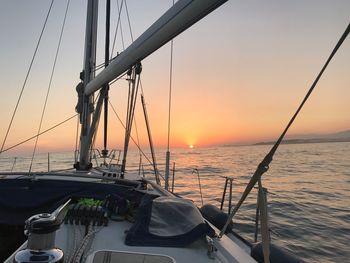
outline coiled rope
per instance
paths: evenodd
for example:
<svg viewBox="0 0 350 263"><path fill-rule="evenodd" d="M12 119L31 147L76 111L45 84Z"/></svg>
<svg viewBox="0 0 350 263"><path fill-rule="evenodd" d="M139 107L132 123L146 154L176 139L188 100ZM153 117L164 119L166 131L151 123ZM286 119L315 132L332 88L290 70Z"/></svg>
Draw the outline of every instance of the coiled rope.
<svg viewBox="0 0 350 263"><path fill-rule="evenodd" d="M75 253L74 252L73 259L68 262L76 263L80 263L81 261L81 259L84 253L88 254L87 252L89 251L93 241L94 235L102 229L102 227L95 229L93 227L89 226L89 230L86 236L81 241L79 246Z"/></svg>

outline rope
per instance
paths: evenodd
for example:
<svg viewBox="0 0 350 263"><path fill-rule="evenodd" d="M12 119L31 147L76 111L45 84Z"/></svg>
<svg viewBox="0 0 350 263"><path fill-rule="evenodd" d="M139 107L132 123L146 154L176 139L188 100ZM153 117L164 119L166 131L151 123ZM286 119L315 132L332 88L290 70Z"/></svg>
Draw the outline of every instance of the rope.
<svg viewBox="0 0 350 263"><path fill-rule="evenodd" d="M55 70L56 65L59 51L60 49L63 33L66 21L70 0L67 1L67 3L64 18L61 30L57 48L51 73L51 74L47 91L45 99L44 106L42 112L39 126L37 134L39 134L40 133L43 120L46 108L49 95L51 88L52 81ZM36 151L39 136L37 136L35 142L34 148L33 150L32 157L30 165L29 172L31 172L33 162Z"/></svg>
<svg viewBox="0 0 350 263"><path fill-rule="evenodd" d="M283 139L289 128L292 124L305 103L311 94L315 87L331 60L334 56L350 32L350 22L345 31L337 43L335 47L328 58L326 62L317 76L306 95L295 113L291 119L283 132L275 144L269 152L258 166L255 172L251 178L247 186L240 199L237 203L220 233L219 236L220 238L225 232L227 227L231 221L233 217L240 207L256 183L261 177L269 168L269 164L272 162L273 156L280 144Z"/></svg>
<svg viewBox="0 0 350 263"><path fill-rule="evenodd" d="M1 147L0 154L3 152L4 152L3 149L5 144L10 130L15 116L25 87L35 58L44 30L46 26L47 22L54 0L52 0L46 17L44 23L43 27L40 34L36 47L27 72L24 82L14 110L9 124L7 129L6 134Z"/></svg>
<svg viewBox="0 0 350 263"><path fill-rule="evenodd" d="M72 254L76 247L77 240L76 235L76 229L74 225L69 224L68 226L67 224L67 249L65 254L64 255L65 261L63 262L70 262ZM72 239L71 234L73 232L73 237ZM73 231L70 230L72 230L73 227ZM71 244L72 243L74 244Z"/></svg>
<svg viewBox="0 0 350 263"><path fill-rule="evenodd" d="M76 114L59 123L47 129L42 132L27 139L12 146L1 151L0 154L2 154L2 153L10 150L27 142L39 136L40 136L53 129L76 117L79 114Z"/></svg>
<svg viewBox="0 0 350 263"><path fill-rule="evenodd" d="M73 241L74 239L73 245L69 250L67 257L68 258L67 262L69 263L72 262L75 254L75 251L77 247L78 243L77 228L80 230L80 225L71 225L73 228L73 234L74 236Z"/></svg>
<svg viewBox="0 0 350 263"><path fill-rule="evenodd" d="M96 230L94 226L93 229L94 229L94 233L92 233L92 235L87 242L87 244L85 248L85 252L82 258L81 262L86 262L87 257L91 254L93 250L93 246L92 246L94 242L95 234L101 230L102 228L101 226L101 228Z"/></svg>
<svg viewBox="0 0 350 263"><path fill-rule="evenodd" d="M87 234L83 239L81 242L79 247L77 251L75 253L72 262L76 263L80 263L80 261L83 255L89 248L88 246L90 242L92 242L94 238L94 235L102 229L102 227L98 228L99 229L94 229L90 226L89 225L89 230ZM91 243L90 247L92 245Z"/></svg>

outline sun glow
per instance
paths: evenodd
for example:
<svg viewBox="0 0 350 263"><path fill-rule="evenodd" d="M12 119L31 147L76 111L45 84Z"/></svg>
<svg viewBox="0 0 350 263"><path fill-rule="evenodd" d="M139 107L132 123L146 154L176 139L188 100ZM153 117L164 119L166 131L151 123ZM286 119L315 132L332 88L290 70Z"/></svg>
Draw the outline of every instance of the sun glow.
<svg viewBox="0 0 350 263"><path fill-rule="evenodd" d="M194 147L194 145L190 144L189 147L191 149L195 148Z"/></svg>

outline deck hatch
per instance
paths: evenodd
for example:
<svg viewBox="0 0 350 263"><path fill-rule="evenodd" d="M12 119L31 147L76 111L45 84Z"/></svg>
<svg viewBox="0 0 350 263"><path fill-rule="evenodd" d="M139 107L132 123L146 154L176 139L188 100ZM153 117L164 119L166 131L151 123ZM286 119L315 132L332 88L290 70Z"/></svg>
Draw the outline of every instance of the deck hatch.
<svg viewBox="0 0 350 263"><path fill-rule="evenodd" d="M120 263L118 262L127 263L175 263L175 261L171 258L167 256L163 255L144 254L142 253L123 252L115 251L99 251L95 253L92 263Z"/></svg>

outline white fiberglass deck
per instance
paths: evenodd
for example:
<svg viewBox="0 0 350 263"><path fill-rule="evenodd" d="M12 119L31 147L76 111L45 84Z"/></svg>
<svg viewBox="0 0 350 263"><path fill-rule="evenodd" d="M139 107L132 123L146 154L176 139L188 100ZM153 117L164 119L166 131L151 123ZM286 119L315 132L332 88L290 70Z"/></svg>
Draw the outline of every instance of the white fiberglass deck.
<svg viewBox="0 0 350 263"><path fill-rule="evenodd" d="M207 250L208 246L205 240L199 240L188 247L184 248L162 247L151 247L129 246L125 245L124 241L125 237L125 232L130 228L132 224L126 221L117 222L109 221L109 225L106 227L100 227L96 228L97 232L94 237L85 262L88 263L97 263L93 260L95 251L113 251L144 254L159 255L163 255L172 258L176 262L255 262L246 251L231 241L228 237L224 236L220 241L214 241L218 250L214 259L210 259L207 254ZM62 225L56 236L56 243L65 253L67 259L72 252L74 239L80 239L85 227L81 226L66 225ZM156 261L156 259L149 258L147 262L164 262L162 261ZM106 261L109 262L126 262L124 261Z"/></svg>
<svg viewBox="0 0 350 263"><path fill-rule="evenodd" d="M105 259L102 262L106 263L131 262L167 263L174 262L182 263L187 262L191 263L196 262L255 262L250 255L250 251L248 247L233 236L229 237L225 235L220 239L215 238L211 239L212 243L217 251L209 256L208 251L209 246L206 239L202 238L185 247L138 246L129 246L125 244L125 240L126 234L133 224L127 220L117 221L109 220L108 226L98 226L87 229L82 225L69 224L62 223L60 229L56 231L55 247L63 250L65 257L65 262L73 262L73 254L82 252L82 260L77 262L90 263L99 263L101 257ZM83 180L79 177L56 175L42 175L34 180L37 181L41 179L66 180L73 183L79 181L83 183L85 180L99 184L101 176L92 176ZM131 186L130 189L134 191L162 196L171 196L169 192L164 193L164 190L155 185L149 185L146 190L136 189ZM81 242L87 233L90 238L85 244ZM5 263L13 263L13 255ZM27 248L25 243L20 249ZM217 234L220 232L212 226Z"/></svg>

